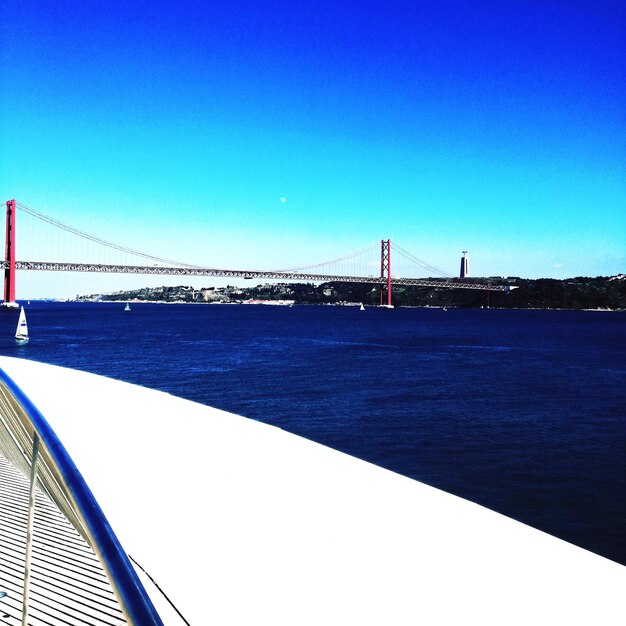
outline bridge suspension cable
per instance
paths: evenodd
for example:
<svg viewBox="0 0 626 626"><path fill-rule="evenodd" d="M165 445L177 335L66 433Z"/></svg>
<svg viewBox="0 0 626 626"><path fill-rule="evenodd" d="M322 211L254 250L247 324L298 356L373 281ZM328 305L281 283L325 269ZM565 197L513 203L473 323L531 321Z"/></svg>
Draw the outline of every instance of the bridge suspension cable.
<svg viewBox="0 0 626 626"><path fill-rule="evenodd" d="M283 269L273 271L280 272L293 273L302 271L306 271L348 260L368 253L380 246L378 242L372 244L350 254L334 259L310 265L293 268Z"/></svg>
<svg viewBox="0 0 626 626"><path fill-rule="evenodd" d="M184 263L144 253L122 245L116 244L68 225L56 219L46 215L20 202L15 201L16 207L20 210L44 222L89 241L96 243L115 250L153 261L183 267L193 268L198 266Z"/></svg>
<svg viewBox="0 0 626 626"><path fill-rule="evenodd" d="M453 278L454 276L446 272L419 259L393 241L391 243L392 249L407 260L430 272L432 272L439 276L449 278Z"/></svg>

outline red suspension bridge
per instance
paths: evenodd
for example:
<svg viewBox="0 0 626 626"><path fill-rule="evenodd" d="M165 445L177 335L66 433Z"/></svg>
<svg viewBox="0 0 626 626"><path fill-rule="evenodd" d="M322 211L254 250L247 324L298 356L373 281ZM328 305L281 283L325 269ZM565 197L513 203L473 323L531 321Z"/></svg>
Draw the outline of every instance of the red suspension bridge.
<svg viewBox="0 0 626 626"><path fill-rule="evenodd" d="M4 271L4 306L15 306L16 270L158 275L183 276L207 276L250 279L256 278L292 281L365 283L380 286L380 305L392 307L392 288L398 285L500 291L508 291L511 287L480 282L473 282L455 278L421 260L388 239L338 259L304 267L282 270L262 270L220 269L180 263L134 250L125 246L113 243L70 226L14 200L8 200L6 204L6 235L5 258L2 264ZM16 214L18 210L48 225L99 246L141 259L141 263L103 263L56 261L16 260ZM339 263L348 261L371 252L380 246L380 274L367 276L348 271L328 271L332 267L337 268ZM392 274L392 251L406 261L443 278L421 278L399 277Z"/></svg>

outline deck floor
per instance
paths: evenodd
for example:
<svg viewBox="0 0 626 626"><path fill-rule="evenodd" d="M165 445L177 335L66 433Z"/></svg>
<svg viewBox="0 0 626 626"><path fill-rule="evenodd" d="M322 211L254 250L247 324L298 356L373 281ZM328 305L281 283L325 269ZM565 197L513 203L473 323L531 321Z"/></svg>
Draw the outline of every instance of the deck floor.
<svg viewBox="0 0 626 626"><path fill-rule="evenodd" d="M126 623L109 582L96 555L87 543L43 492L37 488L31 569L29 624L33 626L119 626ZM0 455L0 591L7 591L7 596L0 600L0 624L21 624L24 562L29 485L28 479L10 464L4 456Z"/></svg>

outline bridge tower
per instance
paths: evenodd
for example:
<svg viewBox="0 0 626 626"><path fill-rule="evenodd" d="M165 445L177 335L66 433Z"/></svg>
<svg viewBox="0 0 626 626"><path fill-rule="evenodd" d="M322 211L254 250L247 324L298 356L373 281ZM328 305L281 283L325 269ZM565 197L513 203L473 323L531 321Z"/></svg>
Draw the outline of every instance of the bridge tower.
<svg viewBox="0 0 626 626"><path fill-rule="evenodd" d="M4 298L3 307L16 307L15 296L15 225L16 203L14 199L6 202L6 234L5 261L7 265L4 277Z"/></svg>
<svg viewBox="0 0 626 626"><path fill-rule="evenodd" d="M384 284L381 284L380 291L380 306L384 306L388 308L393 308L392 301L391 272L391 251L390 240L381 240L381 279L386 279L387 302L384 305Z"/></svg>

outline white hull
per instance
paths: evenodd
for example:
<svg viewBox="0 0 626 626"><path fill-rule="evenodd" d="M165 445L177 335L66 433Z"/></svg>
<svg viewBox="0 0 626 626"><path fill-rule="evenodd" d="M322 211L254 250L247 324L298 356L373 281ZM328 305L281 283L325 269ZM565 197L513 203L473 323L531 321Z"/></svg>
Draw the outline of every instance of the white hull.
<svg viewBox="0 0 626 626"><path fill-rule="evenodd" d="M582 625L622 626L626 621L623 591L626 586L626 568L462 499L270 426L159 392L91 374L27 360L0 357L0 365L45 416L93 492L124 549L145 568L191 624L304 626L356 624L360 626L474 624L483 626ZM185 626L151 581L139 573L166 626Z"/></svg>

